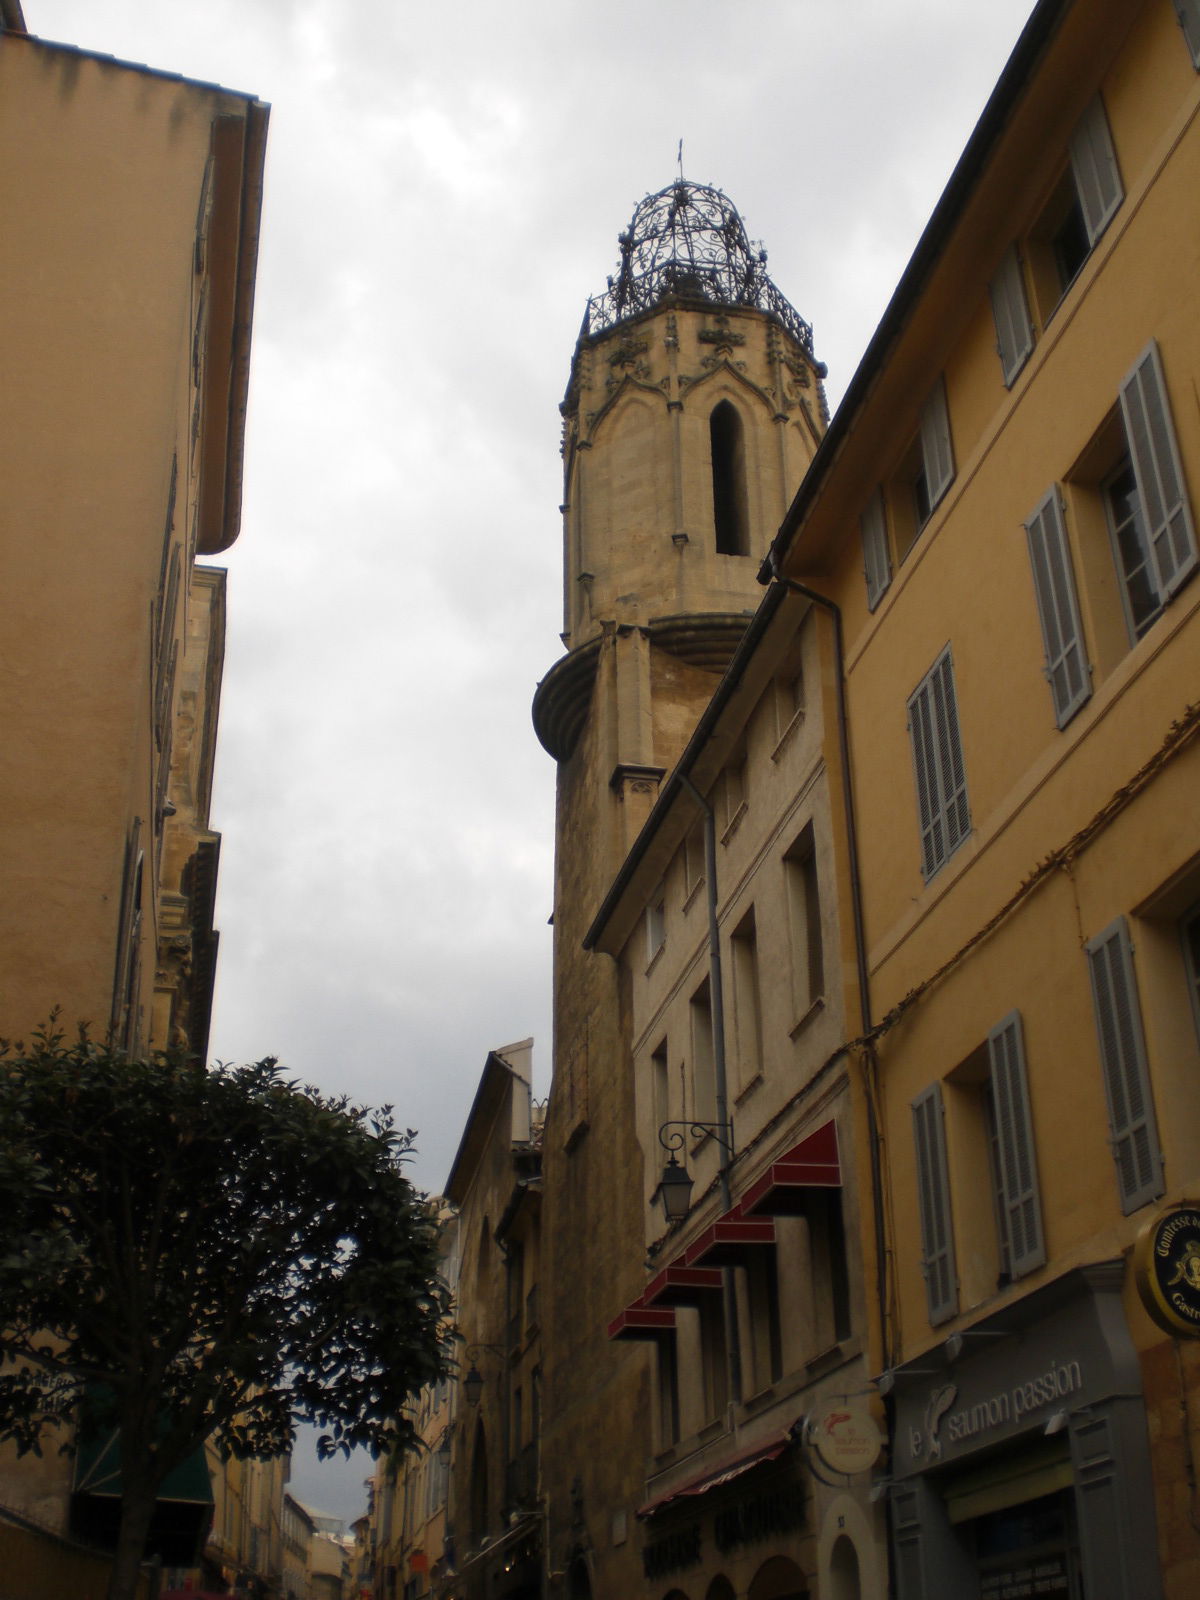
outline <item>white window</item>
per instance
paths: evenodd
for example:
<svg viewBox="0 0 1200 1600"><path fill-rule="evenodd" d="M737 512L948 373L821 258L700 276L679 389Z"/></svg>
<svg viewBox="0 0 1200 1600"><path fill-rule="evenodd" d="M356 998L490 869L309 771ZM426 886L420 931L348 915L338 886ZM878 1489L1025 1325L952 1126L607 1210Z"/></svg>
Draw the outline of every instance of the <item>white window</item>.
<svg viewBox="0 0 1200 1600"><path fill-rule="evenodd" d="M1196 542L1158 349L1153 340L1140 356L1120 387L1120 402L1129 456L1105 488L1116 557L1124 587L1128 618L1133 636L1138 637L1197 566Z"/></svg>
<svg viewBox="0 0 1200 1600"><path fill-rule="evenodd" d="M924 525L954 479L955 469L944 383L940 378L927 400L922 412L919 437L922 468L912 484L918 525Z"/></svg>
<svg viewBox="0 0 1200 1600"><path fill-rule="evenodd" d="M1200 0L1173 0L1175 10L1192 58L1193 63L1200 71Z"/></svg>
<svg viewBox="0 0 1200 1600"><path fill-rule="evenodd" d="M1091 103L1078 124L1070 144L1070 160L1089 246L1094 246L1123 199L1123 190L1108 122L1101 99L1097 96Z"/></svg>
<svg viewBox="0 0 1200 1600"><path fill-rule="evenodd" d="M951 654L947 646L908 702L908 723L912 745L920 827L923 874L928 881L965 840L970 832L970 817L959 728Z"/></svg>
<svg viewBox="0 0 1200 1600"><path fill-rule="evenodd" d="M1015 243L1005 254L990 285L990 295L997 336L997 346L1005 384L1010 387L1031 353L1034 341L1033 326L1029 311L1021 262Z"/></svg>
<svg viewBox="0 0 1200 1600"><path fill-rule="evenodd" d="M1132 948L1125 919L1120 917L1086 946L1109 1114L1111 1141L1123 1210L1128 1214L1163 1193L1161 1152L1158 1140L1132 956Z"/></svg>
<svg viewBox="0 0 1200 1600"><path fill-rule="evenodd" d="M1069 164L1029 234L1030 266L1036 295L1044 323L1083 266L1124 197L1112 139L1101 99L1094 99L1077 126L1069 145Z"/></svg>
<svg viewBox="0 0 1200 1600"><path fill-rule="evenodd" d="M1046 1258L1020 1015L1014 1011L993 1029L988 1037L990 1095L1002 1256L1012 1277L1019 1277L1042 1265Z"/></svg>
<svg viewBox="0 0 1200 1600"><path fill-rule="evenodd" d="M922 1249L922 1264L925 1277L929 1320L932 1325L944 1321L956 1312L958 1296L951 1213L941 1085L935 1082L912 1105Z"/></svg>
<svg viewBox="0 0 1200 1600"><path fill-rule="evenodd" d="M1090 672L1079 614L1073 568L1057 486L1047 493L1025 524L1045 654L1045 673L1050 689L1058 726L1062 728L1091 694Z"/></svg>
<svg viewBox="0 0 1200 1600"><path fill-rule="evenodd" d="M868 607L873 611L890 585L892 572L887 533L885 505L882 492L878 487L860 518L860 526Z"/></svg>

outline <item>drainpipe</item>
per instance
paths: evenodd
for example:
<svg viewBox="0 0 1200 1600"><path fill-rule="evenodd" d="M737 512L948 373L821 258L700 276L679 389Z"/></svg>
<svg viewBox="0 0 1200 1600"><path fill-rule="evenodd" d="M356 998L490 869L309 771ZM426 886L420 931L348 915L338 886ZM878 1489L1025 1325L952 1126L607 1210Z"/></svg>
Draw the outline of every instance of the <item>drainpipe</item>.
<svg viewBox="0 0 1200 1600"><path fill-rule="evenodd" d="M680 773L680 781L703 811L710 970L710 1001L712 1017L715 1119L729 1139L721 1144L722 1154L718 1177L723 1213L732 1209L728 1170L733 1158L732 1124L728 1108L723 992L717 901L717 869L715 817L712 807L686 774ZM737 1404L742 1398L740 1338L732 1268L723 1268L723 1305L727 1360L728 1391L731 1402Z"/></svg>
<svg viewBox="0 0 1200 1600"><path fill-rule="evenodd" d="M873 1025L864 926L855 807L849 750L845 687L843 630L841 610L832 600L803 584L779 574L777 554L773 546L767 558L774 581L825 610L831 616L834 627L837 703L837 726L851 885L851 903L862 1033L869 1034ZM874 1236L877 1256L878 1311L884 1367L891 1367L892 1354L888 1320L887 1278L889 1274L879 1132L873 1093L870 1084L867 1099ZM872 1077L877 1080L874 1046L870 1042L866 1046Z"/></svg>

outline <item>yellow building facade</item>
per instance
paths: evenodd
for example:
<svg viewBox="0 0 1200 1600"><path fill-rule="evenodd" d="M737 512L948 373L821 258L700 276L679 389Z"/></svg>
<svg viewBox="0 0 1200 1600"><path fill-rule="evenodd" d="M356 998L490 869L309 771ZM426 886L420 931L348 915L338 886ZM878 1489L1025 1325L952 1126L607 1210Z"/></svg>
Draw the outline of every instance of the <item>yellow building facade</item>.
<svg viewBox="0 0 1200 1600"><path fill-rule="evenodd" d="M856 1054L880 1133L874 1152L886 1199L873 1362L891 1429L887 1480L895 1595L1186 1596L1200 1583L1193 1459L1200 1444L1196 1340L1152 1321L1134 1281L1138 1233L1200 1182L1200 920L1200 634L1196 520L1199 493L1200 17L1188 0L1045 0L1035 8L771 551L763 578L819 592L841 615L846 754L856 832L840 842L859 884L867 1008Z"/></svg>

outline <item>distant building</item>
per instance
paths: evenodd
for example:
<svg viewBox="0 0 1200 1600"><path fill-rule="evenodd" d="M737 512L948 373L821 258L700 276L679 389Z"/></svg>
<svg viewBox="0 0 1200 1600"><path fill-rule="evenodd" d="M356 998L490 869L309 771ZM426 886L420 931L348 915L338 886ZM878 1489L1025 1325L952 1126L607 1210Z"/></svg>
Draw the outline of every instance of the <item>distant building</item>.
<svg viewBox="0 0 1200 1600"><path fill-rule="evenodd" d="M414 1600L431 1592L456 1600L532 1600L543 1593L544 1519L539 1479L542 1378L540 1305L541 1119L531 1099L532 1039L489 1052L445 1189L445 1197L458 1211L458 1378L448 1398L452 1423L448 1441L449 1496L441 1556L431 1561L431 1546L418 1566L409 1557L405 1589L395 1589L396 1600Z"/></svg>
<svg viewBox="0 0 1200 1600"><path fill-rule="evenodd" d="M0 884L0 1036L25 1038L57 1008L64 1029L80 1023L134 1052L177 1042L205 1054L216 947L212 913L219 842L207 816L223 652L224 573L197 562L226 550L238 535L244 426L267 109L255 98L30 36L16 0L0 4L0 214L0 321L5 375L0 390L0 529L10 601L0 656ZM112 1483L97 1477L72 1485L72 1464L51 1450L39 1461L0 1454L0 1518L19 1516L39 1595L72 1590L65 1539L105 1523ZM164 1519L154 1537L172 1564L188 1553L166 1538Z"/></svg>

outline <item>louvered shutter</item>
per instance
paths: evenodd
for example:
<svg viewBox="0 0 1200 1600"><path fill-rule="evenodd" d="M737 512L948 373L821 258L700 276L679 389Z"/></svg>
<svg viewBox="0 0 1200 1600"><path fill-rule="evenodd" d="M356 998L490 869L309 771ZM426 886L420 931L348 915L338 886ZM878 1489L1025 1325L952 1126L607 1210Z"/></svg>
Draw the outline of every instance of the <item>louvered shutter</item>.
<svg viewBox="0 0 1200 1600"><path fill-rule="evenodd" d="M1015 1010L989 1033L990 1086L996 1126L1000 1188L1012 1276L1017 1278L1043 1264L1046 1259L1020 1016Z"/></svg>
<svg viewBox="0 0 1200 1600"><path fill-rule="evenodd" d="M1086 656L1069 548L1057 487L1048 492L1025 524L1045 653L1045 668L1059 728L1063 726L1091 694L1090 671Z"/></svg>
<svg viewBox="0 0 1200 1600"><path fill-rule="evenodd" d="M1200 0L1173 0L1176 13L1195 66L1200 70Z"/></svg>
<svg viewBox="0 0 1200 1600"><path fill-rule="evenodd" d="M860 524L868 605L872 612L891 582L891 568L887 537L885 510L881 491L877 488L860 519Z"/></svg>
<svg viewBox="0 0 1200 1600"><path fill-rule="evenodd" d="M941 1085L936 1082L912 1103L923 1260L930 1324L936 1324L953 1315L957 1308L957 1287L952 1228Z"/></svg>
<svg viewBox="0 0 1200 1600"><path fill-rule="evenodd" d="M922 868L926 879L932 876L969 834L970 821L951 660L949 649L945 650L908 703L910 733L912 741L922 844Z"/></svg>
<svg viewBox="0 0 1200 1600"><path fill-rule="evenodd" d="M1195 534L1184 488L1183 478L1157 344L1152 341L1121 385L1120 400L1154 570L1161 597L1166 600L1195 568L1197 561Z"/></svg>
<svg viewBox="0 0 1200 1600"><path fill-rule="evenodd" d="M1021 369L1033 347L1033 329L1025 293L1022 270L1017 250L1014 244L1005 254L989 287L997 338L997 345L1005 384L1010 386Z"/></svg>
<svg viewBox="0 0 1200 1600"><path fill-rule="evenodd" d="M1070 160L1090 245L1094 245L1123 199L1123 190L1108 122L1101 99L1097 96L1091 103L1077 127L1070 143Z"/></svg>
<svg viewBox="0 0 1200 1600"><path fill-rule="evenodd" d="M954 477L954 462L944 384L940 378L923 407L920 426L920 439L930 510L939 502Z"/></svg>
<svg viewBox="0 0 1200 1600"><path fill-rule="evenodd" d="M1123 1210L1128 1214L1162 1193L1161 1156L1154 1114L1128 930L1123 917L1086 945L1109 1112L1111 1140Z"/></svg>

